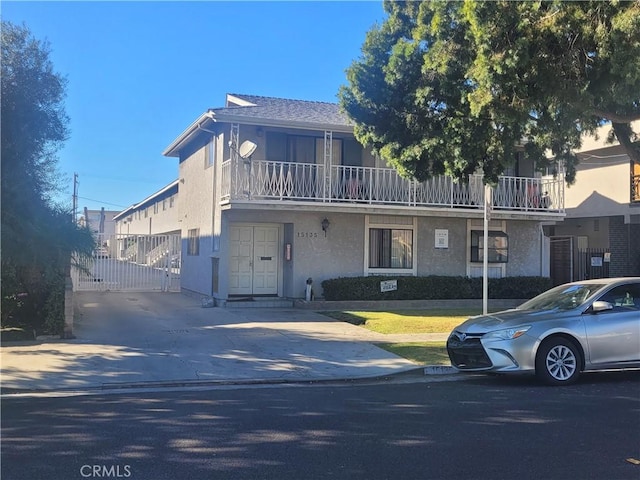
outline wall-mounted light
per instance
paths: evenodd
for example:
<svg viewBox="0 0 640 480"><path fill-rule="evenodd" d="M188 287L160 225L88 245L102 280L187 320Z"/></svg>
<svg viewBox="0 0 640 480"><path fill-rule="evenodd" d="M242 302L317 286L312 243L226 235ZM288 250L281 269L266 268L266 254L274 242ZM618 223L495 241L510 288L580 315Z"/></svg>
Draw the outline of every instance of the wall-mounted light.
<svg viewBox="0 0 640 480"><path fill-rule="evenodd" d="M326 236L327 230L330 224L329 220L326 218L324 218L321 223L321 225L322 229L325 234L325 238Z"/></svg>

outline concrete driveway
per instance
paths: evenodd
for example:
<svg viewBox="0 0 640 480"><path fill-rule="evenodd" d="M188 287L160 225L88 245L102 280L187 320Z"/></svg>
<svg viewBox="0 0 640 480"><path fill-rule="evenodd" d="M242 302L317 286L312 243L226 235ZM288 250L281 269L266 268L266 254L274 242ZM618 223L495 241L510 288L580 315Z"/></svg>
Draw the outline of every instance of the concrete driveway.
<svg viewBox="0 0 640 480"><path fill-rule="evenodd" d="M77 292L76 296L77 312L74 332L77 338L73 340L47 340L3 346L0 350L2 363L2 388L4 392L15 391L110 388L122 386L209 382L249 382L304 381L374 377L415 369L417 365L374 346L370 342L383 341L385 337L307 310L250 308L239 309L203 308L198 299L175 293Z"/></svg>

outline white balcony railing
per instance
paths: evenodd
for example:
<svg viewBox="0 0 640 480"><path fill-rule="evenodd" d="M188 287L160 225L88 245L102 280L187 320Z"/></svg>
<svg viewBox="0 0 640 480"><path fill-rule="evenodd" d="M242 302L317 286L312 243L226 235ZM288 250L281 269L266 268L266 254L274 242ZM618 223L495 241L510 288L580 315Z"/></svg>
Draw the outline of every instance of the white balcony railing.
<svg viewBox="0 0 640 480"><path fill-rule="evenodd" d="M234 162L227 160L222 164L222 183L221 202L226 203L235 200L299 200L339 203L347 202L374 205L394 205L434 207L481 207L483 203L483 184L481 175L471 176L468 183L460 183L447 176L438 176L421 183L401 177L394 169L344 166L340 165L327 168L319 164L282 162L257 160ZM495 187L493 195L493 207L497 209L520 211L564 212L564 185L563 180L549 176L537 178L502 176Z"/></svg>

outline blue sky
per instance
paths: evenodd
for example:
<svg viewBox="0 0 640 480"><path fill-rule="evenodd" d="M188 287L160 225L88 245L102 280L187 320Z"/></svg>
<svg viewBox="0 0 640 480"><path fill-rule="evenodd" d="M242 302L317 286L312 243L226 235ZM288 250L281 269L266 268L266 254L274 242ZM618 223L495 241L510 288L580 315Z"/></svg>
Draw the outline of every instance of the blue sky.
<svg viewBox="0 0 640 480"><path fill-rule="evenodd" d="M74 172L79 178L79 208L120 210L145 198L177 178L177 159L164 157L160 153L207 108L223 106L226 92L334 102L339 86L346 83L345 70L358 56L367 31L385 18L381 1L221 2L14 2L2 1L2 19L18 24L25 24L36 38L49 41L55 71L68 79L66 110L70 118L71 136L59 154L59 168L65 179L61 201L71 206Z"/></svg>

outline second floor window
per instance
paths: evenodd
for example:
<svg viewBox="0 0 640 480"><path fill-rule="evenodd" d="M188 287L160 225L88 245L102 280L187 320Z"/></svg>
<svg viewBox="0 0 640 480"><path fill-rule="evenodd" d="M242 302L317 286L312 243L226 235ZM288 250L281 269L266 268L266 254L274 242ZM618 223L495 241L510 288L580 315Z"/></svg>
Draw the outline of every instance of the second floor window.
<svg viewBox="0 0 640 480"><path fill-rule="evenodd" d="M213 166L215 162L216 154L216 136L214 135L209 143L205 147L205 168Z"/></svg>

